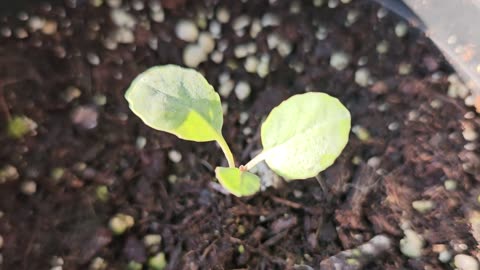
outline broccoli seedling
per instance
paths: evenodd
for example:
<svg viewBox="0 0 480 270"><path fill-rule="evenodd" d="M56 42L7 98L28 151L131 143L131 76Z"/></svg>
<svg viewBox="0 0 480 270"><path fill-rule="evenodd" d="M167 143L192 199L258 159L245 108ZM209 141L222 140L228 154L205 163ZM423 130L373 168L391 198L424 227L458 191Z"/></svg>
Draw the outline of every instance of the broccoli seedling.
<svg viewBox="0 0 480 270"><path fill-rule="evenodd" d="M172 65L152 67L139 75L132 83L125 95L131 110L147 125L155 129L173 134L182 139L200 142L217 141L226 157L229 167L219 167L215 169L216 177L226 190L239 197L252 195L260 190L260 177L248 171L263 161L276 173L287 180L312 178L330 166L340 154L348 142L351 120L350 113L339 100L324 93L312 92L295 95L284 101L271 111L261 127L261 138L263 150L247 164L237 167L232 153L222 134L223 118L222 108L219 96L203 76L195 70Z"/></svg>

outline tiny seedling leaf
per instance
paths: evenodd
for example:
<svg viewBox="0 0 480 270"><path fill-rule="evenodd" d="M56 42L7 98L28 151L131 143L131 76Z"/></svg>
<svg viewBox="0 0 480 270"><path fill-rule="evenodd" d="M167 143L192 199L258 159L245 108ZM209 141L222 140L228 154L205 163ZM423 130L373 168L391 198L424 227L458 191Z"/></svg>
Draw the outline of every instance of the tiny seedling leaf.
<svg viewBox="0 0 480 270"><path fill-rule="evenodd" d="M311 92L293 96L272 110L261 127L261 138L264 149L262 155L270 168L278 174L287 180L312 178L331 165L340 154L348 141L351 122L350 113L339 100L324 93Z"/></svg>
<svg viewBox="0 0 480 270"><path fill-rule="evenodd" d="M201 142L218 140L219 136L221 137L221 131L223 123L223 114L219 95L215 92L213 88L200 73L194 70L173 65L166 65L151 68L139 75L132 83L125 95L131 110L142 119L145 124L155 129L171 133L182 139Z"/></svg>
<svg viewBox="0 0 480 270"><path fill-rule="evenodd" d="M155 129L171 133L182 139L200 142L217 141L226 155L230 167L234 167L234 161L233 156L221 133L223 122L223 112L219 96L203 76L195 70L173 65L152 67L136 77L125 94L131 110L147 125Z"/></svg>
<svg viewBox="0 0 480 270"><path fill-rule="evenodd" d="M245 196L249 196L254 194L260 190L260 178L256 175L252 173L235 168L218 167L215 169L216 177L225 189L234 195L238 197Z"/></svg>

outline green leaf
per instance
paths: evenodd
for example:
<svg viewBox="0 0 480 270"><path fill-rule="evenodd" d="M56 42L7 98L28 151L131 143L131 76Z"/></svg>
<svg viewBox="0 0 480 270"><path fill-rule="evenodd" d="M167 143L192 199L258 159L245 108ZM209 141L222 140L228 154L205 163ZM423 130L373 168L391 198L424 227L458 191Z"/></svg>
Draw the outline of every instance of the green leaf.
<svg viewBox="0 0 480 270"><path fill-rule="evenodd" d="M340 154L348 142L351 120L350 113L339 100L324 93L312 92L293 96L272 110L261 128L261 138L264 149L260 155L272 170L287 180L296 179L304 179L313 177L330 166Z"/></svg>
<svg viewBox="0 0 480 270"><path fill-rule="evenodd" d="M167 65L150 68L138 76L132 83L125 95L131 110L145 122L149 126L155 129L168 132L174 134L182 139L202 142L216 140L221 132L223 121L223 114L219 95L215 92L213 88L201 74L192 69L188 69L173 65Z"/></svg>
<svg viewBox="0 0 480 270"><path fill-rule="evenodd" d="M200 73L192 69L184 68L174 65L152 67L139 75L131 84L125 95L131 110L147 125L155 129L171 133L182 139L200 142L217 141L226 155L230 166L234 166L233 157L221 133L223 122L223 113L219 95Z"/></svg>
<svg viewBox="0 0 480 270"><path fill-rule="evenodd" d="M260 178L256 175L246 171L243 171L237 168L232 168L218 167L215 169L216 177L225 189L234 195L238 197L245 196L249 196L254 194L260 190Z"/></svg>

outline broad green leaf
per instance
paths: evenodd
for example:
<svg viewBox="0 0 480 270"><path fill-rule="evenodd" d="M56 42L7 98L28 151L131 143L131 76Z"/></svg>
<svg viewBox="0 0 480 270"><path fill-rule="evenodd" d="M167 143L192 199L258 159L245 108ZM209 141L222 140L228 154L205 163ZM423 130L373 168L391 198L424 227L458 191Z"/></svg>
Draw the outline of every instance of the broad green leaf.
<svg viewBox="0 0 480 270"><path fill-rule="evenodd" d="M245 196L249 196L254 194L260 190L260 178L256 175L246 171L242 171L237 168L232 168L218 167L215 169L216 177L225 189L234 195L238 197Z"/></svg>
<svg viewBox="0 0 480 270"><path fill-rule="evenodd" d="M182 139L201 142L218 140L221 135L221 131L223 123L223 114L219 95L215 92L213 88L200 73L194 70L173 65L166 65L151 68L139 75L132 83L125 95L131 110L142 119L145 124L155 129L171 133Z"/></svg>
<svg viewBox="0 0 480 270"><path fill-rule="evenodd" d="M272 110L261 128L261 138L264 149L261 155L272 170L287 180L296 179L304 179L313 177L331 165L340 154L348 142L351 120L350 113L339 100L324 93L312 92L293 96Z"/></svg>
<svg viewBox="0 0 480 270"><path fill-rule="evenodd" d="M228 159L229 166L234 167L235 163L231 152L221 133L223 122L223 112L219 96L201 74L194 70L173 65L152 67L139 75L131 84L125 95L131 110L147 125L155 129L171 133L182 139L200 142L217 141Z"/></svg>

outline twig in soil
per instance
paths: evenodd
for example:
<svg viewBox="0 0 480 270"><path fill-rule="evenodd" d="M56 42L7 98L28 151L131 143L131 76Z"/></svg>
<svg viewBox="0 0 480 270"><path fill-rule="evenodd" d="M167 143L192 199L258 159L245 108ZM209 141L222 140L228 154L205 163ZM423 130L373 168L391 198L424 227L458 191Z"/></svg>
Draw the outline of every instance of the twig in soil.
<svg viewBox="0 0 480 270"><path fill-rule="evenodd" d="M294 202L281 198L275 196L271 196L271 199L275 202L282 204L291 208L298 209L302 209L304 208L302 204Z"/></svg>
<svg viewBox="0 0 480 270"><path fill-rule="evenodd" d="M0 108L1 110L5 116L5 117L8 122L11 118L11 116L4 96L4 92L3 91L5 86L9 85L10 84L15 83L19 80L12 79L11 80L1 81L0 82Z"/></svg>
<svg viewBox="0 0 480 270"><path fill-rule="evenodd" d="M205 260L205 259L210 252L214 247L216 243L219 240L217 239L213 241L204 249L204 250L200 258L201 258L202 261Z"/></svg>
<svg viewBox="0 0 480 270"><path fill-rule="evenodd" d="M268 247L276 244L289 233L289 230L287 229L283 231L278 233L264 242L263 245Z"/></svg>
<svg viewBox="0 0 480 270"><path fill-rule="evenodd" d="M323 208L319 208L309 207L302 204L291 201L278 197L274 196L270 196L271 200L275 202L286 206L295 209L300 209L310 214L315 215L320 215L324 212Z"/></svg>
<svg viewBox="0 0 480 270"><path fill-rule="evenodd" d="M257 248L255 248L249 245L244 245L247 250L253 253L256 253L260 255L264 258L273 263L277 264L281 266L285 266L287 264L285 260L281 258L272 256L265 250L261 247ZM280 268L283 269L285 268Z"/></svg>
<svg viewBox="0 0 480 270"><path fill-rule="evenodd" d="M362 206L366 199L369 193L376 185L380 178L378 176L372 168L364 164L362 164L359 169L356 175L354 176L352 186L354 187L350 193L347 202L343 205L350 209L356 213L360 213Z"/></svg>
<svg viewBox="0 0 480 270"><path fill-rule="evenodd" d="M328 258L324 260L320 263L320 270L358 270L363 269L369 263L375 259L383 255L387 251L391 248L392 243L391 239L384 235L377 235L367 242L357 247L358 248L343 251L334 256Z"/></svg>
<svg viewBox="0 0 480 270"><path fill-rule="evenodd" d="M266 216L272 213L269 209L261 208L257 206L253 206L248 204L244 204L241 200L237 200L238 205L234 206L233 207L228 209L228 212L231 213L236 216L243 216L241 215L250 216Z"/></svg>
<svg viewBox="0 0 480 270"><path fill-rule="evenodd" d="M213 166L205 160L203 159L201 159L199 160L202 165L210 172L214 172L215 171Z"/></svg>
<svg viewBox="0 0 480 270"><path fill-rule="evenodd" d="M350 185L353 186L348 195L347 200L343 203L342 207L335 212L335 218L342 226L361 230L366 229L366 225L363 220L363 205L367 199L367 197L378 181L379 177L372 168L364 164L362 164L355 174L353 181ZM342 241L345 247L351 247L351 245L343 241Z"/></svg>
<svg viewBox="0 0 480 270"><path fill-rule="evenodd" d="M324 194L327 195L329 194L327 186L324 179L319 175L318 175L315 177L321 188Z"/></svg>
<svg viewBox="0 0 480 270"><path fill-rule="evenodd" d="M3 90L0 84L0 108L2 112L5 116L5 119L10 122L11 116L9 112L8 107L3 94Z"/></svg>
<svg viewBox="0 0 480 270"><path fill-rule="evenodd" d="M229 195L230 193L218 183L216 182L209 182L209 186L214 190L220 193L225 195Z"/></svg>

